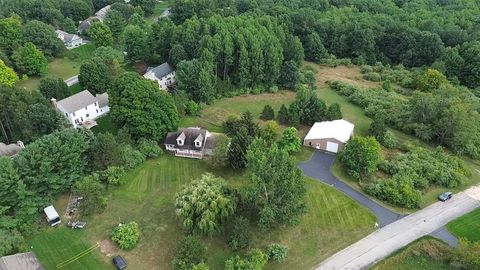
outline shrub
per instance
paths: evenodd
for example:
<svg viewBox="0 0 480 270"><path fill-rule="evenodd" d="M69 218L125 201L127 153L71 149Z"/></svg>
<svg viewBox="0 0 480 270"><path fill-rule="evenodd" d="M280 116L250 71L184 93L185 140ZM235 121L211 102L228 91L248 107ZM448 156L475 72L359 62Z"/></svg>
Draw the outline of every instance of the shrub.
<svg viewBox="0 0 480 270"><path fill-rule="evenodd" d="M262 270L266 264L268 260L267 255L258 249L252 249L249 254L247 258L242 258L238 256L232 257L225 262L225 270Z"/></svg>
<svg viewBox="0 0 480 270"><path fill-rule="evenodd" d="M261 114L260 119L265 120L273 120L274 118L274 112L273 108L269 105L265 105Z"/></svg>
<svg viewBox="0 0 480 270"><path fill-rule="evenodd" d="M466 170L461 159L451 155L444 151L441 147L437 147L435 150L431 150L420 147L413 147L411 146L406 154L399 155L392 159L387 161L384 167L389 174L394 175L398 173L405 172L411 174L415 174L419 177L425 178L430 184L434 184L452 188L458 186L462 181L463 176L467 174Z"/></svg>
<svg viewBox="0 0 480 270"><path fill-rule="evenodd" d="M288 247L283 245L277 244L269 244L266 249L266 253L269 259L277 262L282 262L286 260L288 253Z"/></svg>
<svg viewBox="0 0 480 270"><path fill-rule="evenodd" d="M228 243L232 250L236 251L245 248L249 245L250 240L249 225L249 220L244 217L240 217L234 220L234 226L230 234Z"/></svg>
<svg viewBox="0 0 480 270"><path fill-rule="evenodd" d="M107 198L105 195L105 188L100 181L100 178L98 174L93 174L93 175L85 177L81 180L76 182L72 188L72 191L84 197L80 205L82 215L89 215L104 210L107 204Z"/></svg>
<svg viewBox="0 0 480 270"><path fill-rule="evenodd" d="M202 243L198 237L192 236L186 236L180 243L177 249L175 257L172 262L172 265L175 270L189 270L200 264L206 261L206 250L207 252L206 246Z"/></svg>
<svg viewBox="0 0 480 270"><path fill-rule="evenodd" d="M465 239L460 239L458 248L454 252L452 260L460 266L460 269L480 270L480 241L475 242L471 242Z"/></svg>
<svg viewBox="0 0 480 270"><path fill-rule="evenodd" d="M120 224L116 226L112 232L111 239L118 244L120 248L126 250L130 250L134 248L138 244L140 237L140 230L138 224L135 222L130 222L126 224Z"/></svg>
<svg viewBox="0 0 480 270"><path fill-rule="evenodd" d="M363 74L363 78L366 80L372 81L375 82L381 81L382 79L380 74L375 72L371 72Z"/></svg>
<svg viewBox="0 0 480 270"><path fill-rule="evenodd" d="M121 150L120 156L122 165L127 169L132 169L143 163L145 160L145 156L139 151L134 149L129 145L125 145Z"/></svg>
<svg viewBox="0 0 480 270"><path fill-rule="evenodd" d="M382 180L377 180L373 183L367 184L364 188L365 192L376 197L380 199L388 202L394 205L413 209L419 207L421 200L421 192L414 188L414 179L415 175L411 175L404 173L394 175L392 179Z"/></svg>
<svg viewBox="0 0 480 270"><path fill-rule="evenodd" d="M157 157L162 154L162 150L158 144L155 141L142 138L142 139L139 140L138 145L138 150L142 153L144 157L149 158L153 158Z"/></svg>
<svg viewBox="0 0 480 270"><path fill-rule="evenodd" d="M392 131L387 130L383 135L381 138L380 143L387 148L391 149L395 148L397 144L397 140L395 136Z"/></svg>
<svg viewBox="0 0 480 270"><path fill-rule="evenodd" d="M102 174L102 180L106 181L108 184L113 185L120 185L124 183L125 181L125 171L123 167L113 166L109 166Z"/></svg>
<svg viewBox="0 0 480 270"><path fill-rule="evenodd" d="M188 115L194 116L198 116L199 115L202 108L202 106L198 103L197 103L192 100L190 100L186 102L185 107L185 113Z"/></svg>

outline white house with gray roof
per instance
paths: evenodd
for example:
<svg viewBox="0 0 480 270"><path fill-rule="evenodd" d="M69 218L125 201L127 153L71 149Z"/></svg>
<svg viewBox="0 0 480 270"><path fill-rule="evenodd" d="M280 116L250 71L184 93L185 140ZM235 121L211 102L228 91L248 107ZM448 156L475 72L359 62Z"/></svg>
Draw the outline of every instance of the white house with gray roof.
<svg viewBox="0 0 480 270"><path fill-rule="evenodd" d="M69 49L70 49L78 47L84 44L83 41L83 39L79 36L75 34L71 34L63 31L61 30L57 30L54 32L56 32L59 39L64 43L68 50Z"/></svg>
<svg viewBox="0 0 480 270"><path fill-rule="evenodd" d="M82 127L89 128L96 126L96 119L104 115L109 112L108 99L108 94L106 93L94 96L87 90L83 91L59 101L53 98L51 100L53 105L56 109L58 111L64 115L69 122L76 128Z"/></svg>
<svg viewBox="0 0 480 270"><path fill-rule="evenodd" d="M160 89L165 90L170 86L174 84L175 82L175 71L171 65L167 63L165 63L153 68L149 68L145 74L144 75L145 78L155 81L157 81L158 84Z"/></svg>

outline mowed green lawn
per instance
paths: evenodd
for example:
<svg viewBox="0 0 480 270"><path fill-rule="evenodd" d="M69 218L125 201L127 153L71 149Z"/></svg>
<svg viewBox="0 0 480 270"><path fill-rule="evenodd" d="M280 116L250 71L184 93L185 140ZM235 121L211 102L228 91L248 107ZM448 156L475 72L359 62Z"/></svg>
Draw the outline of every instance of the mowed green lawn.
<svg viewBox="0 0 480 270"><path fill-rule="evenodd" d="M447 226L448 230L458 238L465 238L471 241L480 241L480 208L473 211L448 223Z"/></svg>
<svg viewBox="0 0 480 270"><path fill-rule="evenodd" d="M447 260L452 249L446 244L438 240L431 237L424 237L412 243L406 247L398 251L376 265L369 269L374 270L447 270L452 269Z"/></svg>
<svg viewBox="0 0 480 270"><path fill-rule="evenodd" d="M181 187L209 170L203 161L175 157L165 154L156 160L150 160L127 175L128 182L123 186L111 190L107 209L101 214L89 218L87 228L81 232L73 231L71 235L65 235L63 230L49 229L34 240L34 249L40 251L40 259L47 266L55 265L69 258L61 253L70 246L70 237L76 241L81 241L87 247L101 242L102 250L97 249L89 260L97 264L93 269L109 269L99 263L95 256L103 257L104 264L108 265L112 255L121 254L127 261L132 269L169 269L177 244L184 236L180 221L176 217L173 203L175 194ZM284 264L270 264L266 269L309 269L337 251L362 238L373 230L375 218L369 211L334 189L315 180L307 179L307 198L308 213L304 215L297 226L279 228L268 232L253 230L252 247L264 247L271 242L285 243L289 248L289 257ZM109 239L110 230L119 222L137 221L140 225L142 233L140 244L133 251L120 251ZM204 241L208 247L210 269L223 269L225 260L233 254L227 246L225 237L205 237ZM240 186L247 183L247 173L237 174L227 171L212 172L226 178L229 185ZM63 241L47 241L54 237L63 238ZM82 269L72 265L70 269ZM49 255L43 254L47 251Z"/></svg>
<svg viewBox="0 0 480 270"><path fill-rule="evenodd" d="M78 255L92 247L96 244L88 241L86 237L87 231L85 230L73 230L62 225L54 228L49 228L31 240L29 243L35 253L45 268L50 270L57 269L57 265L67 261L71 258ZM59 269L72 270L112 269L103 259L97 248L91 252Z"/></svg>
<svg viewBox="0 0 480 270"><path fill-rule="evenodd" d="M87 44L80 47L71 50L67 52L67 55L62 58L55 58L49 62L48 67L48 73L45 77L49 77L65 79L77 75L79 71L81 64L86 60L90 58L95 48L93 44ZM37 89L40 81L42 77L36 77L32 76L25 80L18 83L18 87L19 86L31 91Z"/></svg>

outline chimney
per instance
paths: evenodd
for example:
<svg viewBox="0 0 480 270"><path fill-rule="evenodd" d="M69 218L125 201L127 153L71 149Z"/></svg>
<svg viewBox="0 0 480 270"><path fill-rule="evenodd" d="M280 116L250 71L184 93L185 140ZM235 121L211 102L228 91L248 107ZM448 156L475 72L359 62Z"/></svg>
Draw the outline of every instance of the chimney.
<svg viewBox="0 0 480 270"><path fill-rule="evenodd" d="M57 100L56 99L52 97L50 101L51 101L51 104L54 109L57 109Z"/></svg>

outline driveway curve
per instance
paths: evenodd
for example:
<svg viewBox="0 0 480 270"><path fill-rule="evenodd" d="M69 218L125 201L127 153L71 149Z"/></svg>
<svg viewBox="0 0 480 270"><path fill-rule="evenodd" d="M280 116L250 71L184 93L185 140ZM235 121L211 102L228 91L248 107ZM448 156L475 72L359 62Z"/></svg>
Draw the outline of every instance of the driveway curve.
<svg viewBox="0 0 480 270"><path fill-rule="evenodd" d="M336 155L321 151L316 151L310 160L300 163L299 167L303 170L304 174L317 180L334 187L359 203L371 210L376 216L380 227L383 227L401 219L407 216L395 212L381 205L337 178L331 173L331 168L335 160ZM442 227L431 233L431 235L444 241L455 248L458 243L456 237L449 233L445 227Z"/></svg>
<svg viewBox="0 0 480 270"><path fill-rule="evenodd" d="M304 174L334 187L369 209L375 214L379 223L380 228L404 217L404 215L396 213L379 204L335 177L330 170L335 160L335 156L336 155L319 151L316 151L310 160L299 164L299 167L303 170Z"/></svg>

